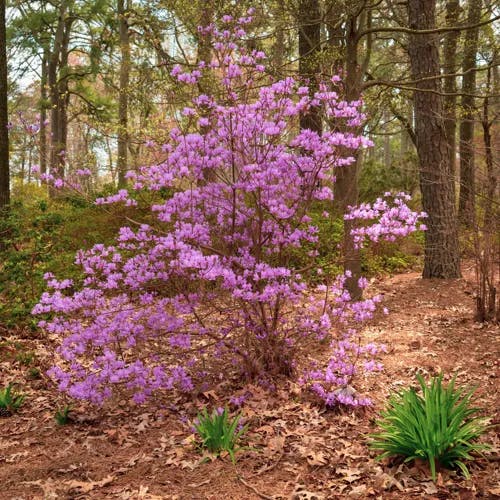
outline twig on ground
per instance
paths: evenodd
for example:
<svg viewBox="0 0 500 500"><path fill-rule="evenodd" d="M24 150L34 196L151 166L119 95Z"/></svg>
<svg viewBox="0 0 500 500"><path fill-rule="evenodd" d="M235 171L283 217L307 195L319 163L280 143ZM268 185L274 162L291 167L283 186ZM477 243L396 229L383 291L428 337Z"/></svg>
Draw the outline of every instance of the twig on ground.
<svg viewBox="0 0 500 500"><path fill-rule="evenodd" d="M263 499L268 500L275 500L274 497L269 496L260 492L253 486L247 482L240 476L238 475L237 477L240 482L252 491L258 496Z"/></svg>
<svg viewBox="0 0 500 500"><path fill-rule="evenodd" d="M284 451L283 449L278 458L275 462L268 466L264 467L251 476L252 477L256 477L261 475L274 469L280 462L284 455Z"/></svg>

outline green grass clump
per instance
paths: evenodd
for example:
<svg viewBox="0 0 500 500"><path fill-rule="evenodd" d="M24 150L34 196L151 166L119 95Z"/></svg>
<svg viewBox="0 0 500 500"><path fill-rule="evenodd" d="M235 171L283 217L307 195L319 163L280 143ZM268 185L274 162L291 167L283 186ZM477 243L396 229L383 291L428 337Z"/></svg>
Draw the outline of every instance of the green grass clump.
<svg viewBox="0 0 500 500"><path fill-rule="evenodd" d="M382 452L377 458L381 459L393 456L404 456L407 462L417 458L428 461L433 480L436 480L436 468L437 464L447 468L459 468L467 479L470 475L465 460L473 460L471 453L484 451L489 446L475 442L487 429L486 420L478 415L480 409L471 405L474 391L455 387L456 375L446 388L442 385L443 374L433 378L428 386L421 375L417 375L422 394L418 394L414 388L403 391L391 397L387 407L381 414L381 418L377 423L382 432L372 435L370 447Z"/></svg>
<svg viewBox="0 0 500 500"><path fill-rule="evenodd" d="M69 405L67 405L62 408L57 410L56 411L54 415L56 422L60 426L69 424L71 421L71 417L70 415L72 411L72 407Z"/></svg>
<svg viewBox="0 0 500 500"><path fill-rule="evenodd" d="M25 399L25 395L16 392L13 388L13 384L11 383L4 388L0 390L0 413L7 416L17 411L23 403Z"/></svg>
<svg viewBox="0 0 500 500"><path fill-rule="evenodd" d="M243 448L238 447L238 442L248 429L248 425L240 426L241 414L236 415L235 417L231 418L227 407L223 409L221 408L214 410L210 415L205 407L198 415L194 422L194 429L202 440L201 447L216 455L226 452L230 455L232 461L235 462L235 453Z"/></svg>

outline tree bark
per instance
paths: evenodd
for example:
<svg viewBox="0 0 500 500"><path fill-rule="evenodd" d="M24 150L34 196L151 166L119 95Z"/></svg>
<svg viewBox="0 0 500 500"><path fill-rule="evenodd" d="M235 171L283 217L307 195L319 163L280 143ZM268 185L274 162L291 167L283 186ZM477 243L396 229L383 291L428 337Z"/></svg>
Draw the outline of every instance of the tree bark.
<svg viewBox="0 0 500 500"><path fill-rule="evenodd" d="M445 130L449 149L450 161L450 174L454 183L455 175L456 153L456 94L456 76L449 76L444 79L444 93L449 95L444 96L445 126ZM444 74L454 74L457 70L457 65L456 61L457 53L457 45L460 33L459 31L450 31L444 36L443 59L442 65ZM448 0L446 3L446 25L450 27L457 26L460 10L459 0ZM455 193L455 186L453 190Z"/></svg>
<svg viewBox="0 0 500 500"><path fill-rule="evenodd" d="M117 0L117 11L119 23L120 52L121 54L119 87L118 134L117 168L118 176L118 187L123 188L126 184L126 177L128 158L127 159L129 138L128 133L128 99L130 75L130 42L128 21L127 17L129 9L128 0Z"/></svg>
<svg viewBox="0 0 500 500"><path fill-rule="evenodd" d="M368 12L364 9L361 13L347 17L344 42L345 52L345 97L347 101L358 101L361 97L362 82L368 63L371 51L371 37L366 38L366 55L361 65L358 59L359 46L360 42L358 35L360 29L364 29L371 19ZM335 203L342 215L346 212L348 206L357 205L359 194L358 178L361 161L361 152L359 151L354 155L355 160L351 165L340 167L335 171L336 181L334 186L335 198ZM353 221L345 221L343 242L344 270L350 274L346 281L346 287L352 297L356 299L361 297L362 291L357 282L361 276L361 258L359 250L355 248L354 242L351 232L354 226Z"/></svg>
<svg viewBox="0 0 500 500"><path fill-rule="evenodd" d="M442 98L439 94L440 90L440 79L430 79L417 82L414 94L415 129L420 175L420 184L423 208L428 214L427 225L428 229L425 234L425 256L423 278L460 278L460 255L454 203L453 183L450 177L450 157L444 123ZM408 49L413 80L418 80L439 75L439 40L437 34L428 33L422 34L413 33L409 37ZM435 14L436 0L408 0L409 28L415 30L427 30L435 28Z"/></svg>
<svg viewBox="0 0 500 500"><path fill-rule="evenodd" d="M280 79L283 73L283 68L285 60L285 38L284 23L285 9L284 0L277 0L277 3L274 15L276 16L275 37L275 42L273 48L273 64L275 73Z"/></svg>
<svg viewBox="0 0 500 500"><path fill-rule="evenodd" d="M473 227L475 216L475 174L474 131L475 100L472 96L476 88L476 59L478 44L479 28L468 30L465 35L462 69L463 74L462 81L462 96L461 100L462 116L460 124L460 183L459 206L459 220L469 227ZM469 0L467 24L477 24L481 17L481 0Z"/></svg>
<svg viewBox="0 0 500 500"><path fill-rule="evenodd" d="M8 91L6 45L6 0L0 0L0 210L6 209L10 202L10 181L9 158L9 142L8 119L8 101L7 97Z"/></svg>
<svg viewBox="0 0 500 500"><path fill-rule="evenodd" d="M64 178L67 122L66 114L67 90L67 75L61 75L61 70L64 66L64 61L67 61L67 52L69 41L69 35L68 31L71 27L71 22L68 17L69 0L62 0L59 8L58 21L52 49L48 61L48 67L47 76L49 89L51 112L51 124L50 170L52 175L60 178ZM55 195L54 190L50 190L51 196Z"/></svg>
<svg viewBox="0 0 500 500"><path fill-rule="evenodd" d="M47 128L46 124L47 118L47 101L48 97L47 93L48 63L49 51L47 47L44 47L41 70L40 91L40 119L39 142L39 152L40 174L47 174Z"/></svg>
<svg viewBox="0 0 500 500"><path fill-rule="evenodd" d="M319 0L300 0L298 22L299 20L299 75L303 78L309 80L309 86L313 92L318 88L317 79L320 72L319 55L321 48L321 41L320 37L321 31L321 16ZM317 110L312 110L300 116L300 129L309 129L319 133L322 131L322 124L321 117Z"/></svg>

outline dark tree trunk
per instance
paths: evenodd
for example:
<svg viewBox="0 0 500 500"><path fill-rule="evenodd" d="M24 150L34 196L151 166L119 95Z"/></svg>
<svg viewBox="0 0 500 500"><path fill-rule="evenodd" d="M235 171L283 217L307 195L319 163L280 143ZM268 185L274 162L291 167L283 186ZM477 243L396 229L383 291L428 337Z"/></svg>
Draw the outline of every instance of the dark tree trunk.
<svg viewBox="0 0 500 500"><path fill-rule="evenodd" d="M127 0L118 0L117 5L117 11L119 23L120 53L121 52L120 72L119 91L119 104L118 117L119 121L118 134L117 167L118 177L118 187L121 188L126 185L127 159L129 139L128 134L128 100L130 73L130 45L128 19L127 18L129 7L125 2Z"/></svg>
<svg viewBox="0 0 500 500"><path fill-rule="evenodd" d="M308 79L310 88L314 91L317 89L317 80L320 72L319 55L321 48L320 44L321 24L321 16L319 0L300 0L298 21L299 23L299 75L303 78ZM322 131L322 123L320 114L315 110L303 114L300 118L300 128L313 130L319 133Z"/></svg>
<svg viewBox="0 0 500 500"><path fill-rule="evenodd" d="M479 29L475 28L466 31L464 43L464 52L462 68L464 75L462 81L462 90L463 94L461 99L462 117L460 124L460 183L459 206L459 219L468 227L472 227L475 219L475 173L474 132L475 99L472 95L476 89L476 59L478 44ZM470 0L467 23L476 24L481 20L481 0Z"/></svg>
<svg viewBox="0 0 500 500"><path fill-rule="evenodd" d="M357 100L361 97L361 76L358 61L358 42L357 38L358 30L357 26L358 22L357 17L350 17L348 21L345 43L345 69L346 73L345 84L346 100L350 101ZM336 170L335 195L335 202L342 216L346 211L348 206L357 204L359 193L358 179L360 158L359 152L355 156L355 162L350 165L341 167ZM360 298L363 291L359 288L358 281L361 276L361 258L359 250L355 248L354 242L351 232L354 227L354 222L349 220L344 222L343 254L344 258L344 270L349 271L351 275L346 281L346 287L353 298Z"/></svg>
<svg viewBox="0 0 500 500"><path fill-rule="evenodd" d="M332 75L340 73L344 66L345 58L345 33L341 17L339 15L337 2L334 0L327 4L325 18L328 40L329 61Z"/></svg>
<svg viewBox="0 0 500 500"><path fill-rule="evenodd" d="M424 80L415 84L419 90L414 92L415 130L420 167L420 184L423 208L428 214L427 224L428 228L425 234L425 256L423 278L460 278L460 256L454 202L453 184L450 175L450 158L444 124L443 109L443 100L439 93L441 89L438 78ZM416 34L410 34L408 48L413 79L418 80L439 75L439 40L436 34ZM435 0L408 0L409 26L412 30L427 30L435 28Z"/></svg>
<svg viewBox="0 0 500 500"><path fill-rule="evenodd" d="M10 202L10 182L9 159L9 145L8 122L8 103L7 94L8 90L7 71L6 44L6 24L5 20L6 8L6 0L0 0L0 211L8 206Z"/></svg>
<svg viewBox="0 0 500 500"><path fill-rule="evenodd" d="M360 62L358 57L360 41L358 37L359 31L370 26L371 22L371 15L368 11L364 10L358 15L351 16L347 18L344 36L344 40L336 45L344 48L345 60L345 78L344 82L345 88L345 97L347 101L358 101L361 97L362 83L371 53L371 37L369 36L364 39L366 43L364 60ZM336 181L334 186L335 196L335 204L342 216L349 205L357 205L359 193L358 177L361 161L361 151L355 155L355 162L348 166L340 167L335 171ZM351 276L346 281L346 287L353 298L361 298L362 292L357 282L361 276L361 258L359 250L355 248L354 242L351 232L354 226L353 221L344 221L343 251L344 259L344 270L350 272ZM339 28L331 33L332 37L338 36Z"/></svg>
<svg viewBox="0 0 500 500"><path fill-rule="evenodd" d="M449 76L444 79L444 90L445 94L449 94L444 97L445 129L449 150L450 160L450 175L454 181L455 175L456 153L456 94L457 89L456 86L456 76ZM449 75L457 72L456 56L459 31L451 31L445 34L443 53L443 73ZM448 0L446 4L446 25L452 27L457 27L460 10L459 0ZM455 193L455 187L453 189Z"/></svg>

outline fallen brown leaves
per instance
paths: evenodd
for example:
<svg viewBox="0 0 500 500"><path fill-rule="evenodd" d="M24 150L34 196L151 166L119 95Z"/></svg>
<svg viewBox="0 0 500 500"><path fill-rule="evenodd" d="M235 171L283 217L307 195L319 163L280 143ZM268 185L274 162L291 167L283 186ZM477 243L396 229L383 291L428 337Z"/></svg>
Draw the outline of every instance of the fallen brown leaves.
<svg viewBox="0 0 500 500"><path fill-rule="evenodd" d="M292 382L283 382L271 393L251 384L236 394L251 393L244 407L244 416L249 425L247 449L238 453L235 466L226 455L218 459L200 453L188 422L180 421L182 411L194 416L202 405L219 405L224 402L229 381L200 395L196 401L176 401L175 408L163 407L156 400L143 407L134 407L123 400L100 411L85 407L76 408L71 426L57 427L53 419L54 409L64 403L43 377L38 380L28 379L26 366L0 357L1 383L18 382L28 397L20 413L0 421L0 465L1 499L20 498L214 499L274 499L319 500L333 498L399 499L404 498L493 498L500 496L498 462L500 444L498 435L492 430L487 437L493 448L491 453L471 464L472 479L467 481L452 471L440 471L438 482L431 482L425 464L404 464L396 460L377 463L366 445L367 435L374 430L373 420L390 392L414 383L414 372L429 374L457 371L460 383L477 383L480 404L488 409L495 425L499 423L498 414L492 414L498 406L498 330L492 325L475 326L471 321L473 305L465 281L425 282L415 274L405 274L374 284L380 292L388 291L387 303L393 313L365 331L368 340L387 343L390 353L383 359L387 370L378 376L356 381L356 386L373 396L376 408L356 412L346 409L327 411L319 407ZM43 369L49 364L51 349L40 339L17 338L26 350L34 351Z"/></svg>

